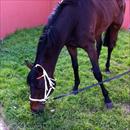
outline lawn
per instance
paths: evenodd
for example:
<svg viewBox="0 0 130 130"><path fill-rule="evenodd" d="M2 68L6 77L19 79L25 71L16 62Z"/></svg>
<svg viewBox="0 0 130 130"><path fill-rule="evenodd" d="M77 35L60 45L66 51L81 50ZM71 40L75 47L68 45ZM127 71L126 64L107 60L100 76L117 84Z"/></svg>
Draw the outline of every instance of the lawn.
<svg viewBox="0 0 130 130"><path fill-rule="evenodd" d="M0 44L0 93L1 115L4 119L11 130L129 130L130 128L130 88L130 75L127 75L117 80L115 80L105 84L106 88L109 90L110 96L114 104L114 108L110 110L106 109L103 102L103 97L101 91L99 87L95 87L86 91L75 96L70 96L56 101L48 100L46 107L45 112L38 115L32 114L30 110L29 101L29 88L26 83L26 77L29 71L29 69L25 66L24 61L25 59L33 62L35 57L36 49L39 37L43 28L40 27L32 29L27 29L20 31L18 31L14 34L6 38L3 43ZM104 79L114 76L127 70L130 68L130 33L122 30L119 34L117 45L113 52L111 63L111 69L112 73L108 75L104 72L107 53L107 49L103 47L101 56L100 61L100 65L103 75ZM67 93L71 91L73 83L73 71L71 65L71 61L68 53L65 47L61 53L57 64L55 73L55 77L57 81L57 86L54 93L50 96L53 97L57 96L63 93ZM81 81L80 88L90 85L97 82L94 77L90 70L91 66L88 57L84 51L80 49L78 49L79 68ZM50 111L54 109L54 112Z"/></svg>

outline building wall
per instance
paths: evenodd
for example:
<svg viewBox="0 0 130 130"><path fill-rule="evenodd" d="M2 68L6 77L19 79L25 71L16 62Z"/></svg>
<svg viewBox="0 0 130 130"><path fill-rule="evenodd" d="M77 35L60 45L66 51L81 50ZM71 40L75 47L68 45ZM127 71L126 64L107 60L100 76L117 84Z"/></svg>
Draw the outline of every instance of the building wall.
<svg viewBox="0 0 130 130"><path fill-rule="evenodd" d="M48 16L54 6L58 0L0 0L0 37L1 39L5 37L7 35L11 33L12 33L18 29L34 27L42 24L46 23Z"/></svg>
<svg viewBox="0 0 130 130"><path fill-rule="evenodd" d="M11 33L12 33L18 29L34 27L43 24L45 24L47 20L49 14L54 6L59 0L0 0L0 39L4 38L6 36ZM130 27L130 0L126 0L127 4L127 8L126 12L125 19L123 26L123 27L127 28Z"/></svg>
<svg viewBox="0 0 130 130"><path fill-rule="evenodd" d="M126 7L125 18L124 19L123 28L128 29L130 29L130 0L126 0Z"/></svg>

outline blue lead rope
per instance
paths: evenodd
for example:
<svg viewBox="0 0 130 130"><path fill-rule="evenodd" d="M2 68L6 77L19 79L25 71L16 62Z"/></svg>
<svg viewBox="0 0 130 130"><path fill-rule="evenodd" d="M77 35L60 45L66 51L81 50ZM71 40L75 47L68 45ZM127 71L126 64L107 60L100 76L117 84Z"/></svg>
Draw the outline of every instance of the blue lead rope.
<svg viewBox="0 0 130 130"><path fill-rule="evenodd" d="M100 85L104 83L110 82L110 81L118 79L125 75L128 75L126 74L130 73L130 70L127 71L121 74L115 76L111 78L109 78L101 82L94 84L90 86L88 86L78 90L78 91L73 92L73 91L69 93L60 95L53 98L53 100L55 100L65 97L79 93L87 90L96 86Z"/></svg>

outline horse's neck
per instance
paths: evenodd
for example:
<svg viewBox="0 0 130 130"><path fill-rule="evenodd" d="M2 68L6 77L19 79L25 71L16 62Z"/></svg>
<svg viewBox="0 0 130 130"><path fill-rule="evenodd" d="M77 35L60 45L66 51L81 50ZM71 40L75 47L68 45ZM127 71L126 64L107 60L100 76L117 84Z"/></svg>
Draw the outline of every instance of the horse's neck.
<svg viewBox="0 0 130 130"><path fill-rule="evenodd" d="M74 7L70 7L65 9L63 9L61 14L59 16L54 22L53 25L52 25L48 27L49 31L47 38L48 39L47 42L49 43L44 42L43 44L47 44L52 45L48 48L45 47L45 48L41 50L40 45L39 47L40 53L37 53L36 63L38 63L42 65L46 70L50 76L54 76L53 75L55 68L56 63L61 50L66 42L68 41L69 37L70 36L73 29L77 22L76 21L76 17L77 15L75 14ZM73 17L70 17L71 16Z"/></svg>
<svg viewBox="0 0 130 130"><path fill-rule="evenodd" d="M44 38L41 37L42 40L40 41L39 39L38 50L37 48L37 53L35 61L35 64L39 64L42 65L47 72L50 77L53 77L53 75L57 61L57 60L62 48L63 48L64 44L61 41L57 31L55 30L57 29L51 28L52 29L48 30L48 32ZM45 41L44 39L45 37Z"/></svg>

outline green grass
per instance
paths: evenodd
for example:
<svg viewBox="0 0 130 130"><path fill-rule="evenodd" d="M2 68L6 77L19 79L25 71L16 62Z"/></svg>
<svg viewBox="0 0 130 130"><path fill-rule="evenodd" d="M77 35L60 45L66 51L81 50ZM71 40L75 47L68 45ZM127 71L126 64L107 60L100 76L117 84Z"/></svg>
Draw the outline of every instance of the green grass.
<svg viewBox="0 0 130 130"><path fill-rule="evenodd" d="M36 49L38 40L42 30L39 26L38 28L26 30L18 31L14 34L10 36L5 39L3 44L0 44L0 101L3 109L1 114L10 128L16 130L129 130L130 128L129 121L130 123L130 112L127 107L130 101L130 75L127 75L119 79L106 84L106 88L108 89L114 104L114 108L110 110L106 109L103 103L103 97L99 87L96 87L84 92L77 95L64 98L59 100L53 101L48 101L45 112L41 114L37 115L33 115L30 110L29 101L29 89L26 83L26 77L29 71L29 69L24 65L24 60L27 59L33 62L35 57ZM127 70L130 68L130 34L124 31L120 31L119 38L117 43L117 47L114 49L111 62L111 69L112 73L108 75L104 73L104 65L106 60L107 50L106 48L103 48L100 60L100 65L103 75L104 79L114 76ZM56 68L55 77L57 80L57 86L55 92L50 96L52 97L71 91L73 83L73 73L71 65L71 61L68 53L65 47L61 52ZM86 54L82 49L78 49L79 57L79 65L80 75L81 81L80 88L90 85L97 82L94 78L90 70L91 66L88 58ZM55 108L55 113L50 111Z"/></svg>

